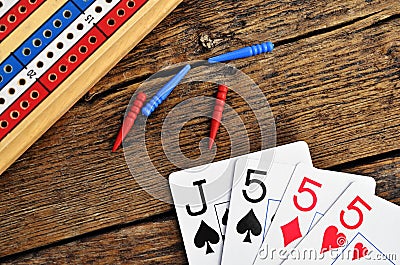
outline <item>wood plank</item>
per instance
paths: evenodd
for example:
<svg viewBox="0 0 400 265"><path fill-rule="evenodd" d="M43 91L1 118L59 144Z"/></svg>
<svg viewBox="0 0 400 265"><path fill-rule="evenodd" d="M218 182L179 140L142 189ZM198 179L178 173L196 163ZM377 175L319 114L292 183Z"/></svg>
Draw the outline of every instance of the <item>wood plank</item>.
<svg viewBox="0 0 400 265"><path fill-rule="evenodd" d="M279 144L302 140L309 141L316 166L327 167L396 149L399 141L399 60L400 56L398 51L399 21L395 16L386 20L398 6L392 3L392 9L382 7L377 14L336 29L285 43L286 38L281 38L282 42L273 54L235 62L236 66L251 76L267 96L275 115ZM170 206L152 198L139 187L126 167L122 152L111 154L111 148L121 120L121 116L132 94L138 87L138 81L127 87L123 86L124 79L120 79L121 87L117 85L89 101L81 101L58 122L20 159L0 179L0 256L8 255L114 225L122 224L171 210ZM180 86L147 123L147 144L150 156L164 177L177 169L163 154L160 142L160 128L168 112L178 103L199 95L213 96L216 88L211 85L193 84ZM199 155L198 142L208 135L209 121L203 117L190 122L181 133L182 151L192 159ZM238 112L245 121L253 152L260 148L257 122L245 101L235 94L231 93L227 102ZM193 52L193 47L201 48L197 42L186 47L184 42L163 48L165 55L170 48L178 53L171 57L158 57L157 61L170 64L185 59L187 51ZM229 137L225 129L220 131L217 141L220 146L216 159L228 158L230 151ZM222 20L208 20L200 14L217 7L210 2L196 13L200 22L221 25ZM179 25L190 22L179 19L185 16L185 10L192 7L187 2L173 15ZM238 44L259 42L259 36L249 34L242 43L233 36L227 37ZM153 68L143 68L144 74L156 71L160 65L149 59L146 64ZM133 61L140 57L143 47L129 55L125 60ZM147 168L142 167L143 178L148 178L150 184L156 184ZM152 48L147 52L155 58L164 52ZM269 25L261 21L257 27L266 33ZM153 40L161 38L157 29L148 39ZM190 35L196 36L205 29L193 28ZM351 8L345 17L353 17ZM162 28L167 28L169 21L164 21ZM320 20L336 20L336 16ZM180 28L173 27L172 31L180 32ZM226 31L235 32L228 25ZM281 32L285 32L286 27L281 27ZM348 5L356 6L351 0ZM137 139L133 135L130 141ZM226 24L233 23L230 19Z"/></svg>
<svg viewBox="0 0 400 265"><path fill-rule="evenodd" d="M2 264L106 264L169 264L174 265L187 263L182 242L181 242L176 221L170 218L155 222L150 222L120 229L105 234L86 237L65 244L47 248L15 258L3 261Z"/></svg>
<svg viewBox="0 0 400 265"><path fill-rule="evenodd" d="M394 14L399 14L400 4L397 0L383 1L369 1L363 0L341 1L320 1L316 0L306 1L292 1L288 0L282 1L270 0L234 1L186 0L178 7L173 16L169 17L129 54L96 85L87 93L86 98L88 100L97 95L121 84L143 79L164 67L171 64L194 60L204 60L218 54L248 45L256 44L264 41L283 42L313 34L367 17L372 16L371 24ZM248 64L243 65L236 62L231 63L249 70ZM246 60L247 64L259 61L262 55L250 61Z"/></svg>
<svg viewBox="0 0 400 265"><path fill-rule="evenodd" d="M86 236L64 244L60 244L29 253L3 260L4 264L63 264L67 263L78 264L86 264L90 263L103 264L187 264L184 249L175 215L174 213L173 216L139 224L135 224L119 229L112 230L102 234ZM383 198L400 205L400 151L390 157L371 161L362 161L361 163L337 166L333 170L341 170L349 173L366 175L374 177L377 182L377 194Z"/></svg>
<svg viewBox="0 0 400 265"><path fill-rule="evenodd" d="M336 170L345 172L350 173L364 175L374 177L377 183L376 190L376 194L381 197L398 205L400 205L400 151L396 151L389 154L388 153L388 157L374 160L372 159L365 159L361 161L355 163L351 163L344 165L335 166L332 170Z"/></svg>

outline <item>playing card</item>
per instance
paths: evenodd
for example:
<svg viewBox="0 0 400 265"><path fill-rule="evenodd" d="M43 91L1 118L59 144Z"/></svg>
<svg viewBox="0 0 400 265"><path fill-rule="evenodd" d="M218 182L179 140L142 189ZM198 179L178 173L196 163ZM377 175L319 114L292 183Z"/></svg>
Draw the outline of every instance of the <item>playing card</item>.
<svg viewBox="0 0 400 265"><path fill-rule="evenodd" d="M361 185L352 184L328 211L308 235L299 243L297 247L288 257L284 264L332 264L336 265L343 264L400 264L400 229L399 225L400 221L400 207L372 194ZM307 258L303 255L307 252Z"/></svg>
<svg viewBox="0 0 400 265"><path fill-rule="evenodd" d="M375 182L373 178L350 174L317 169L305 164L301 163L297 165L292 177L276 213L273 221L268 230L255 262L254 265L267 264L281 264L285 256L284 254L278 258L268 254L269 251L274 250L282 253L286 250L293 249L299 242L311 229L325 213L336 200L352 182L363 183L367 191L374 195L375 189Z"/></svg>
<svg viewBox="0 0 400 265"><path fill-rule="evenodd" d="M220 264L222 252L223 242L227 222L229 219L228 211L235 163L240 157L225 160L177 172L171 174L169 179L171 191L175 206L185 248L189 263L193 265L200 264L215 265ZM273 162L284 159L286 155L291 156L287 153L297 152L308 154L308 150L307 145L303 142L299 142L274 148L247 155L245 157L257 157L262 165L260 168L268 169ZM306 152L300 152L299 149L307 148Z"/></svg>
<svg viewBox="0 0 400 265"><path fill-rule="evenodd" d="M242 264L240 265L252 264L259 250L266 229L268 228L278 206L297 163L302 162L312 165L310 153L306 144L303 142L296 145L291 145L284 147L277 152L274 161L269 168L264 168L260 161L261 157L245 157L238 159L236 163L229 210L229 216L224 244L221 265Z"/></svg>

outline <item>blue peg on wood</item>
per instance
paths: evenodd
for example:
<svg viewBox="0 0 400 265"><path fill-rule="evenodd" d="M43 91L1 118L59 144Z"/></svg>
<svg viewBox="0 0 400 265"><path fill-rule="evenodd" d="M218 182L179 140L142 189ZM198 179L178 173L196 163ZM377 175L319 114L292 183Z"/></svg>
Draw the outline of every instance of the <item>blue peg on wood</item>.
<svg viewBox="0 0 400 265"><path fill-rule="evenodd" d="M147 117L151 115L151 114L168 96L186 75L192 67L189 65L187 65L182 69L159 90L156 94L142 109L142 114Z"/></svg>
<svg viewBox="0 0 400 265"><path fill-rule="evenodd" d="M210 63L224 62L226 61L238 59L245 58L261 54L262 53L270 52L273 50L274 46L272 42L264 42L264 43L251 46L242 48L228 53L213 57L207 60Z"/></svg>

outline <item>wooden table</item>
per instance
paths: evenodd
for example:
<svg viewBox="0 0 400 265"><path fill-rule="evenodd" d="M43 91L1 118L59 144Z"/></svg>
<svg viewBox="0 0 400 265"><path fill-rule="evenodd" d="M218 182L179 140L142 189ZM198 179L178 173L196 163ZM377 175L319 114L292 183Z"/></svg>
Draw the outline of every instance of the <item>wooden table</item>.
<svg viewBox="0 0 400 265"><path fill-rule="evenodd" d="M303 140L309 143L315 167L368 175L377 179L377 195L400 205L400 4L399 0L299 1L240 1L184 0L182 4L169 16L15 163L0 177L0 250L1 262L5 264L89 264L183 264L186 260L173 206L154 199L139 187L127 168L122 150L114 154L110 151L121 122L121 118L132 94L144 80L165 66L186 61L202 59L243 46L270 40L277 45L273 53L230 63L248 75L259 85L267 99L275 116L278 145ZM169 110L177 104L194 96L215 96L215 86L210 84L186 84L177 88L163 105L147 122L146 129L147 145L156 166L165 177L178 169L167 160L160 147L160 127ZM208 118L198 118L186 125L181 135L184 153L193 158L198 155L198 142L209 134L209 122ZM254 117L245 102L238 95L231 93L227 101L245 121L252 144L251 151L261 149ZM219 145L217 160L229 158L230 145L227 132L221 129L217 141Z"/></svg>

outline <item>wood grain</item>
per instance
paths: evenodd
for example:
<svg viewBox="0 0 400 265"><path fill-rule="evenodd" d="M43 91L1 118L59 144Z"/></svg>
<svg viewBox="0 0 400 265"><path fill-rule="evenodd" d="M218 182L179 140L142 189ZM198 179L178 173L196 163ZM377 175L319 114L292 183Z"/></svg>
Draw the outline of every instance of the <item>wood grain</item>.
<svg viewBox="0 0 400 265"><path fill-rule="evenodd" d="M254 79L268 99L276 120L278 144L304 140L309 143L316 167L325 168L398 149L400 120L399 41L399 3L395 1L293 1L251 1L255 8L248 7L247 2L227 1L220 2L187 0L98 84L85 101L81 100L12 166L0 179L0 256L8 255L116 225L125 224L171 210L171 206L154 199L139 187L126 166L122 151L113 155L110 151L121 122L122 116L131 96L145 78L166 65L204 57L269 38L279 45L273 53L231 63ZM160 129L165 118L176 104L200 95L213 96L217 90L212 84L185 84L177 88L159 110L146 123L146 145L154 165L164 177L179 169L167 160L160 143ZM182 152L192 159L199 155L198 142L209 134L209 119L197 118L187 123L180 133ZM235 93L230 93L227 102L240 116L244 122L251 142L251 151L257 151L260 146L257 122L247 103ZM228 158L231 150L228 133L223 127L217 137L218 151L216 160ZM144 179L157 190L157 184L148 168L138 165ZM210 52L198 40L203 33L212 37L215 46ZM192 106L205 112L210 111L199 105ZM135 130L129 141L135 144Z"/></svg>
<svg viewBox="0 0 400 265"><path fill-rule="evenodd" d="M345 164L333 167L332 170L335 170L350 173L364 175L374 177L377 183L376 190L376 195L381 197L398 205L400 205L400 151L396 151L390 153L379 159L371 158L363 159L354 163Z"/></svg>
<svg viewBox="0 0 400 265"><path fill-rule="evenodd" d="M169 217L157 217L156 219L137 224L130 224L123 228L119 228L96 235L83 236L70 242L64 242L45 248L18 256L3 260L3 264L88 264L92 263L101 264L187 264L183 245L176 220L175 214L169 214ZM374 177L377 182L377 195L400 206L400 151L392 154L387 158L371 160L372 159L364 160L353 163L337 166L332 169L355 174L367 175Z"/></svg>
<svg viewBox="0 0 400 265"><path fill-rule="evenodd" d="M136 82L171 64L194 60L206 59L218 54L248 45L251 45L265 41L271 41L277 44L295 41L358 22L369 17L362 25L358 24L355 28L374 24L386 18L400 13L400 5L397 0L381 1L358 0L344 1L320 1L316 0L306 1L301 0L269 1L256 0L248 1L225 0L216 2L197 0L190 0L182 3L172 16L167 17L163 23L158 27L114 68L96 85L89 92L86 96L87 101L97 94L103 93L115 87L120 87L121 83ZM248 73L260 74L260 66L265 66L262 55L254 58L231 62L231 64L239 66ZM207 41L200 41L206 37ZM340 46L347 46L346 42ZM301 46L299 52L303 51Z"/></svg>
<svg viewBox="0 0 400 265"><path fill-rule="evenodd" d="M164 218L155 222L149 222L119 229L105 234L85 237L61 245L57 245L51 248L40 250L34 253L30 253L17 258L13 258L3 261L2 264L107 264L169 264L173 265L187 263L182 242L181 242L176 221L170 218Z"/></svg>

